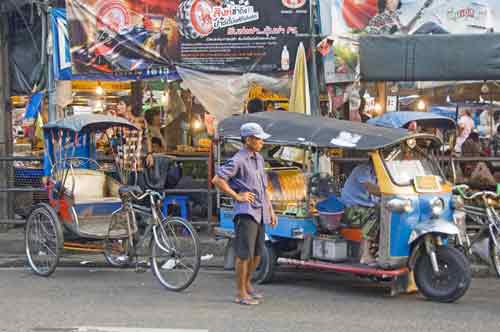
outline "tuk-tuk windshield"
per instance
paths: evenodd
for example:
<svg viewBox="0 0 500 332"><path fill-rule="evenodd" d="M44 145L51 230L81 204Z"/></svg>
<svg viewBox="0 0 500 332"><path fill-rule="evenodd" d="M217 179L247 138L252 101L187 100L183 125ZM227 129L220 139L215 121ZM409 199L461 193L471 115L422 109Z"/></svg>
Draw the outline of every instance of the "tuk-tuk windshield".
<svg viewBox="0 0 500 332"><path fill-rule="evenodd" d="M411 148L406 143L390 150L384 152L384 159L387 170L395 184L403 186L411 185L413 180L418 176L435 176L439 178L441 183L444 180L438 164L432 152L417 145Z"/></svg>

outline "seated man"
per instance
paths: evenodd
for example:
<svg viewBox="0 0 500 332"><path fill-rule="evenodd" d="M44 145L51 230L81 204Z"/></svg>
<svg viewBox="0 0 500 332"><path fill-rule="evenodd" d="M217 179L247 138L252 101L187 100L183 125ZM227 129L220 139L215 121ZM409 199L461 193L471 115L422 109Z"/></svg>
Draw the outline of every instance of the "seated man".
<svg viewBox="0 0 500 332"><path fill-rule="evenodd" d="M351 224L358 225L362 227L363 238L361 244L361 258L360 262L364 264L375 264L375 259L371 251L371 247L378 235L380 209L378 204L379 202L380 191L377 182L375 173L371 164L362 164L355 167L348 178L341 192L340 200L346 207L343 218L347 222Z"/></svg>

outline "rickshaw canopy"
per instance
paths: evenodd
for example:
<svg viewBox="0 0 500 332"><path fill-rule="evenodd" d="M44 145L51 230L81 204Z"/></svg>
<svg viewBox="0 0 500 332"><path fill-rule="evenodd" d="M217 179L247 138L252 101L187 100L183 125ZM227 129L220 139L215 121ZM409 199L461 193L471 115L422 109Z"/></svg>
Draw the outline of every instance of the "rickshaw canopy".
<svg viewBox="0 0 500 332"><path fill-rule="evenodd" d="M281 111L265 112L235 116L224 119L218 126L218 134L221 139L240 139L240 126L251 121L260 124L266 133L272 135L265 143L295 146L306 146L330 148L346 148L362 150L375 150L396 144L413 136L408 130L402 129L379 127L364 123L340 120L322 117L314 117L297 113Z"/></svg>
<svg viewBox="0 0 500 332"><path fill-rule="evenodd" d="M380 116L371 119L366 122L370 124L381 127L392 128L406 128L411 122L415 121L419 124L428 127L443 129L454 129L456 125L455 121L451 118L440 115L434 113L426 112L400 111L398 112L387 112Z"/></svg>
<svg viewBox="0 0 500 332"><path fill-rule="evenodd" d="M44 125L43 130L48 131L56 129L69 130L75 132L80 132L90 130L104 130L111 127L126 127L134 130L138 130L138 128L126 119L118 117L98 114L84 114L80 115L76 115L57 120Z"/></svg>

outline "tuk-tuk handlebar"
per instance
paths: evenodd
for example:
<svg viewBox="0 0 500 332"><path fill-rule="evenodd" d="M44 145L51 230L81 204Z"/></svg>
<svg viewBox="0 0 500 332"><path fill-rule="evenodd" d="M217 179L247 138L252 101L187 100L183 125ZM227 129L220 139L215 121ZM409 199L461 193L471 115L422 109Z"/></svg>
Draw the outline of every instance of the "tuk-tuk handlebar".
<svg viewBox="0 0 500 332"><path fill-rule="evenodd" d="M462 198L467 200L471 200L475 199L479 197L491 197L495 199L496 199L500 198L500 195L494 192L490 191L481 191L474 193L470 195L467 195L466 191L470 189L468 185L464 184L461 185L453 186L453 190L458 192Z"/></svg>

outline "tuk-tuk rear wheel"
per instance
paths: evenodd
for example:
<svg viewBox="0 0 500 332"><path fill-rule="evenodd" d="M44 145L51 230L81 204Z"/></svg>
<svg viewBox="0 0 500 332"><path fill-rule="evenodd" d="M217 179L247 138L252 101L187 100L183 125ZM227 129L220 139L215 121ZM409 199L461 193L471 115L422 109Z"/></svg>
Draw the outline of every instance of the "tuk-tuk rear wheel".
<svg viewBox="0 0 500 332"><path fill-rule="evenodd" d="M445 246L436 248L436 253L440 274L437 276L432 267L431 259L426 253L422 253L417 259L414 272L415 276L415 281L419 290L424 296L430 300L441 302L454 302L464 295L470 286L471 278L471 271L469 262L462 252L455 248Z"/></svg>
<svg viewBox="0 0 500 332"><path fill-rule="evenodd" d="M260 284L270 283L271 282L275 272L277 256L276 255L276 250L271 243L266 243L262 251L261 257L261 261L259 265L253 275L252 279L255 283Z"/></svg>

